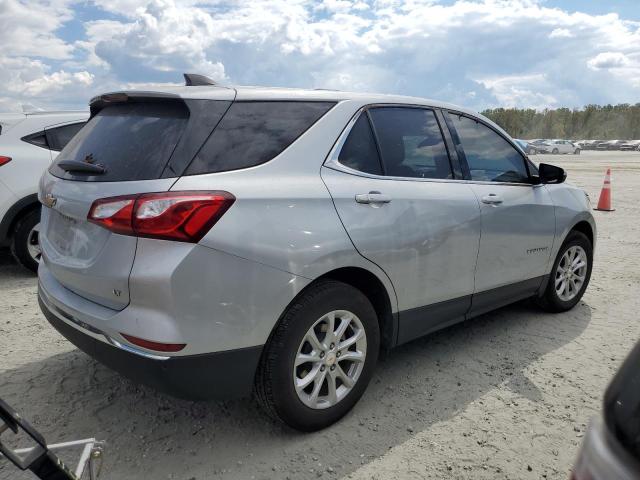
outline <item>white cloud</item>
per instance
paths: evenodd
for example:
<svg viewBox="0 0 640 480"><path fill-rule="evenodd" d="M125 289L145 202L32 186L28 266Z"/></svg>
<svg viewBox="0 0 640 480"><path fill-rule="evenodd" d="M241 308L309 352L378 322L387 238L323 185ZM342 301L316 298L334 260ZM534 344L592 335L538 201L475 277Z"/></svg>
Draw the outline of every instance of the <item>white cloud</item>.
<svg viewBox="0 0 640 480"><path fill-rule="evenodd" d="M69 72L61 70L51 72L49 67L42 60L35 60L24 57L6 58L0 57L0 85L4 86L0 94L0 104L3 110L20 111L23 104L46 105L73 105L77 107L77 99L79 95L88 95L94 80L94 75L87 71ZM73 98L72 102L68 102L67 98Z"/></svg>
<svg viewBox="0 0 640 480"><path fill-rule="evenodd" d="M570 38L574 36L571 32L571 31L565 28L557 28L553 30L552 30L550 34L549 33L549 38Z"/></svg>
<svg viewBox="0 0 640 480"><path fill-rule="evenodd" d="M445 3L437 0L227 0L94 0L93 4L113 15L85 23L85 37L68 44L56 36L56 30L74 14L65 0L55 0L35 6L43 12L41 22L25 17L26 6L16 0L5 0L11 7L12 17L22 33L19 47L1 51L0 60L15 60L0 77L18 79L26 84L18 89L0 82L0 100L6 105L10 97L23 102L30 93L54 105L56 97L46 98L47 92L69 93L65 101L83 104L95 93L144 83L163 84L179 81L182 71L198 72L228 83L334 88L401 93L438 98L478 108L500 105L547 107L630 101L639 99L640 23L623 20L614 14L598 16L547 8L545 2L534 0L460 0ZM47 40L52 47L49 59L38 56L36 46ZM75 91L69 87L76 82L80 86Z"/></svg>
<svg viewBox="0 0 640 480"><path fill-rule="evenodd" d="M48 75L44 75L29 82L25 82L20 89L20 93L31 96L38 96L44 93L51 94L62 90L68 86L75 86L81 88L91 85L94 79L94 75L86 71L72 73L61 70Z"/></svg>
<svg viewBox="0 0 640 480"><path fill-rule="evenodd" d="M590 59L587 63L589 67L595 70L618 68L629 66L631 63L630 59L624 54L620 52L603 52Z"/></svg>
<svg viewBox="0 0 640 480"><path fill-rule="evenodd" d="M480 80L483 85L493 93L498 100L500 105L506 107L523 106L527 106L538 109L543 109L551 105L557 105L558 99L548 91L553 90L545 74L533 74L531 75L494 77Z"/></svg>
<svg viewBox="0 0 640 480"><path fill-rule="evenodd" d="M25 2L17 0L3 0L0 4L0 32L3 32L2 39L2 53L20 56L34 56L52 59L62 59L71 58L73 47L57 37L56 32L64 23L72 18L72 11L69 5L71 0L36 0Z"/></svg>

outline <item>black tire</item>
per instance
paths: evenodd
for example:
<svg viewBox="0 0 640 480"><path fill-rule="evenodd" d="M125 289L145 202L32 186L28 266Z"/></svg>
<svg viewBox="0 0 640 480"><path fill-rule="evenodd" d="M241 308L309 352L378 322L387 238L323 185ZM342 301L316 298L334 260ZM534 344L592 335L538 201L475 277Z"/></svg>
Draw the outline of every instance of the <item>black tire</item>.
<svg viewBox="0 0 640 480"><path fill-rule="evenodd" d="M555 147L552 151L552 154L558 154L559 152L560 151L556 148Z"/></svg>
<svg viewBox="0 0 640 480"><path fill-rule="evenodd" d="M574 152L575 155L580 155L581 151L578 147Z"/></svg>
<svg viewBox="0 0 640 480"><path fill-rule="evenodd" d="M527 153L530 155L536 154L536 149L534 148L529 148Z"/></svg>
<svg viewBox="0 0 640 480"><path fill-rule="evenodd" d="M11 248L12 253L17 261L26 268L37 273L39 262L29 252L29 243L35 241L30 236L31 231L40 221L41 210L38 208L28 212L17 222L12 235Z"/></svg>
<svg viewBox="0 0 640 480"><path fill-rule="evenodd" d="M293 428L303 431L314 431L327 427L342 418L358 401L364 392L370 380L376 365L380 343L379 327L376 312L367 298L361 291L347 284L331 280L326 280L314 285L292 302L283 315L266 346L256 375L255 386L256 396L268 414ZM334 310L347 310L355 314L363 325L367 341L365 362L359 377L351 390L336 405L323 409L314 409L304 404L296 392L292 381L294 373L294 361L303 337L319 318Z"/></svg>
<svg viewBox="0 0 640 480"><path fill-rule="evenodd" d="M559 251L550 274L547 286L543 294L535 299L537 304L546 311L557 313L569 310L575 306L581 299L589 283L593 264L593 248L591 242L585 234L574 230L569 233L565 241ZM562 300L557 294L555 286L555 277L558 266L565 252L573 246L579 246L583 248L587 257L587 270L585 280L577 295L571 299L567 301Z"/></svg>

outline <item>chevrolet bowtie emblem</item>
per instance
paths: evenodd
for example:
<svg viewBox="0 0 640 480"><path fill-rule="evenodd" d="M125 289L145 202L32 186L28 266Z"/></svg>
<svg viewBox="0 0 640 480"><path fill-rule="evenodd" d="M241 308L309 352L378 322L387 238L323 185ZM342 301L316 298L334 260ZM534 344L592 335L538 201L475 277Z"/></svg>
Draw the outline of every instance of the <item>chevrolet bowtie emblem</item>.
<svg viewBox="0 0 640 480"><path fill-rule="evenodd" d="M43 201L44 205L50 208L51 208L56 205L57 200L58 199L51 194L46 194Z"/></svg>

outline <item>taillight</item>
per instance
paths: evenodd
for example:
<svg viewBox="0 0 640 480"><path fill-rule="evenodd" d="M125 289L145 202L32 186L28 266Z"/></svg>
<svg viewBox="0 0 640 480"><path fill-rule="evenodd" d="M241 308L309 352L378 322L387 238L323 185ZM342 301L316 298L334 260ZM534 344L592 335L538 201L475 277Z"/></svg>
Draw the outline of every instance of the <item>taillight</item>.
<svg viewBox="0 0 640 480"><path fill-rule="evenodd" d="M0 166L2 166L10 162L13 159L10 157L4 156L0 156Z"/></svg>
<svg viewBox="0 0 640 480"><path fill-rule="evenodd" d="M112 231L118 233L125 235L135 235L132 229L132 221L135 198L127 197L113 197L104 199L96 200L92 205L88 216L88 220Z"/></svg>
<svg viewBox="0 0 640 480"><path fill-rule="evenodd" d="M129 335L121 333L122 337L128 341L133 344L147 349L156 351L161 352L176 352L180 351L185 348L186 344L173 344L163 343L152 341Z"/></svg>
<svg viewBox="0 0 640 480"><path fill-rule="evenodd" d="M88 220L118 234L196 243L201 239L229 208L235 202L235 198L231 193L219 191L210 192L189 191L185 192L173 192L151 193L128 196L111 197L94 201L88 215Z"/></svg>

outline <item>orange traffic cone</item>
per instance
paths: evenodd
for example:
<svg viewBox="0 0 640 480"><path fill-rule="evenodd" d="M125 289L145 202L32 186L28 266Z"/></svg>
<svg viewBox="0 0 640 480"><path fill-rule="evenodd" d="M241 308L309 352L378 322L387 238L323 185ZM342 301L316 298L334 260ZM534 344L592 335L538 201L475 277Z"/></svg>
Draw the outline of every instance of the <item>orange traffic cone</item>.
<svg viewBox="0 0 640 480"><path fill-rule="evenodd" d="M613 211L615 210L612 206L611 186L610 177L610 168L607 168L606 174L604 182L599 199L598 204L595 210L606 211Z"/></svg>

